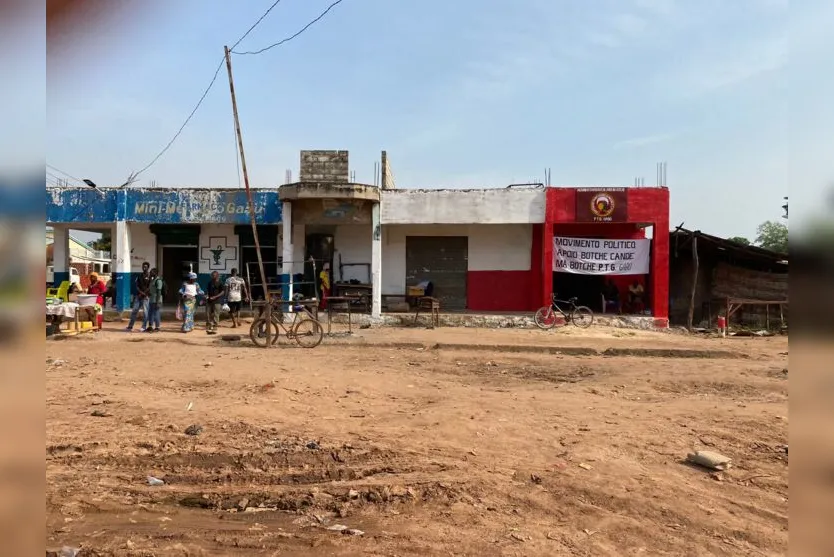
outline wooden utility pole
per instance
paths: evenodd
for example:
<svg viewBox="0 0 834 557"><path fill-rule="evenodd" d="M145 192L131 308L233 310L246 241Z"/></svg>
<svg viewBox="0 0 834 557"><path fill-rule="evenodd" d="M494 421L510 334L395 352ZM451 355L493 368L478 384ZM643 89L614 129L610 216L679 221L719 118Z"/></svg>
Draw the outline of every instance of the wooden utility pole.
<svg viewBox="0 0 834 557"><path fill-rule="evenodd" d="M224 45L225 59L228 73L232 105L237 138L246 194L248 202L248 208L256 251L260 275L266 304L264 313L265 323L265 339L267 348L271 346L271 301L259 241L257 229L254 204L248 178L248 174L245 159L244 150L234 87L230 51L229 47Z"/></svg>
<svg viewBox="0 0 834 557"><path fill-rule="evenodd" d="M694 307L695 303L698 277L699 267L697 236L693 233L692 245L693 271L692 285L691 292L687 323L688 330L692 331L693 325Z"/></svg>

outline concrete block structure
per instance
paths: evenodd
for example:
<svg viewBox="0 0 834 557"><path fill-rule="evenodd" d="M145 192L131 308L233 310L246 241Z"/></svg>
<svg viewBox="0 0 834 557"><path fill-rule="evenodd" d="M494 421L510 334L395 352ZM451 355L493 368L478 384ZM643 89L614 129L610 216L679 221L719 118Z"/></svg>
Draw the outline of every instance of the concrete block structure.
<svg viewBox="0 0 834 557"><path fill-rule="evenodd" d="M324 262L329 263L334 288L366 293L369 312L378 317L387 309L387 300L406 295L408 287L430 280L444 311L491 312L531 312L548 303L553 291L561 297L575 296L599 312L602 287L613 283L625 298L629 285L638 282L646 291L645 311L662 327L668 324L669 238L669 193L667 188L635 188L520 187L470 190L436 189L386 189L367 184L350 183L347 151L304 151L301 155L300 181L273 189L253 189L258 232L270 290L280 289L285 297L303 289L308 295L316 279L310 264L311 257L319 270ZM121 189L47 188L47 221L55 230L56 245L69 228L113 230L115 271L120 308L129 306L132 279L144 260L157 267L173 286L189 268L197 271L203 283L214 269L225 275L235 266L244 274L254 268L255 252L245 193L239 189ZM578 244L601 247L565 251L554 245L567 239Z"/></svg>

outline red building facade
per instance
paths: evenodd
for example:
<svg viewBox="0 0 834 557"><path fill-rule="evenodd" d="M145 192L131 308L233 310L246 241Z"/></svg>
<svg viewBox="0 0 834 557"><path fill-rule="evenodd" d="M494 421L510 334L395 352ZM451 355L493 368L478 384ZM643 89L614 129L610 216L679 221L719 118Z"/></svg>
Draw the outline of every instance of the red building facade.
<svg viewBox="0 0 834 557"><path fill-rule="evenodd" d="M540 248L542 254L534 287L540 296L540 305L548 304L552 293L560 291L558 282L565 274L552 272L554 256L554 237L591 238L610 240L642 239L646 237L646 227L652 227L649 273L645 275L611 275L606 278L616 285L621 295L627 293L628 285L635 281L643 283L647 305L658 327L668 327L669 295L669 192L667 188L559 188L546 189L545 223L534 227L534 248ZM598 207L593 206L594 201L600 203Z"/></svg>

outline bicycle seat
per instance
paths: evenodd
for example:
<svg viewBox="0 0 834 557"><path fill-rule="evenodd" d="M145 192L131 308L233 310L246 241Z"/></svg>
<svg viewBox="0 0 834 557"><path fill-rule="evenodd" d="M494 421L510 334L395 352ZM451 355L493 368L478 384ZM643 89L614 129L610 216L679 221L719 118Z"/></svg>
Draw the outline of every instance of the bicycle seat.
<svg viewBox="0 0 834 557"><path fill-rule="evenodd" d="M572 297L567 301L571 303L576 303L578 300L578 298L576 297Z"/></svg>

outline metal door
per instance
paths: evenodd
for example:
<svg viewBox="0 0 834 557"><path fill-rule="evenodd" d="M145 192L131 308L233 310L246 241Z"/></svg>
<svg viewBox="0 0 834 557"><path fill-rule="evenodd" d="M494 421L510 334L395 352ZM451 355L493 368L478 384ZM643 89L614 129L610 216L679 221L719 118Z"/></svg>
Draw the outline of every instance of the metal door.
<svg viewBox="0 0 834 557"><path fill-rule="evenodd" d="M423 281L431 281L434 286L433 296L441 300L441 310L466 310L466 291L468 260L468 238L451 236L407 236L406 241L406 286L414 286Z"/></svg>

